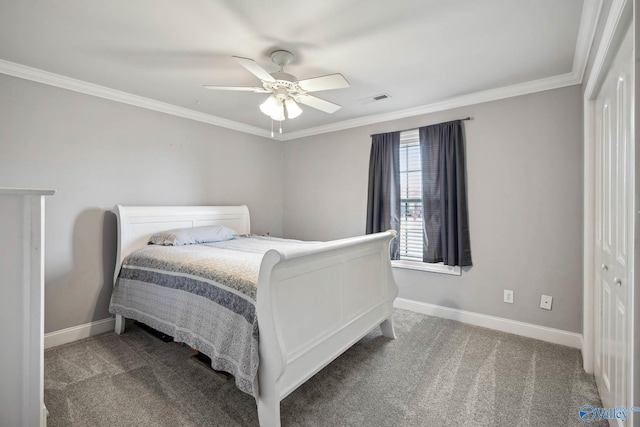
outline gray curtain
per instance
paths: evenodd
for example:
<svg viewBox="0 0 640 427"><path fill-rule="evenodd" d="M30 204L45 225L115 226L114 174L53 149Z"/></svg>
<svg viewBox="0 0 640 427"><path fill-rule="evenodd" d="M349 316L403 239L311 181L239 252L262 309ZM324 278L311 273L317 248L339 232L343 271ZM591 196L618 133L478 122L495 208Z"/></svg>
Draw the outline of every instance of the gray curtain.
<svg viewBox="0 0 640 427"><path fill-rule="evenodd" d="M400 233L400 194L399 155L400 132L392 132L383 134L373 135L370 159L366 233L368 234L385 231L392 229ZM391 241L390 252L391 259L399 259L399 250L398 237Z"/></svg>
<svg viewBox="0 0 640 427"><path fill-rule="evenodd" d="M442 262L450 266L472 266L470 243L466 190L464 139L461 120L418 128L423 166L422 171L424 222L424 246L423 261L430 263Z"/></svg>

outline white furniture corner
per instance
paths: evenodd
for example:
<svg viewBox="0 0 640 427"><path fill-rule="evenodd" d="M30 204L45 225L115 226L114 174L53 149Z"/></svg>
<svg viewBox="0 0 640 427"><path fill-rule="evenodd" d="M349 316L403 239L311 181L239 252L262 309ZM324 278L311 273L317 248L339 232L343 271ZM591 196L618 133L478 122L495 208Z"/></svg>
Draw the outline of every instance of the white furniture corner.
<svg viewBox="0 0 640 427"><path fill-rule="evenodd" d="M394 230L380 233L327 242L315 247L289 251L268 250L263 258L259 274L256 309L260 328L257 410L261 427L280 427L280 401L378 325L386 337L395 338L392 316L394 300L399 292L393 277L389 254L389 244L395 235ZM246 206L200 207L141 207L117 206L115 212L118 218L118 250L116 264L116 279L123 259L135 249L145 245L149 237L156 232L174 228L216 224L229 226L240 234L250 233L249 211ZM125 323L122 316L116 316L116 333L124 332Z"/></svg>
<svg viewBox="0 0 640 427"><path fill-rule="evenodd" d="M43 397L44 349L44 196L54 195L54 190L0 188L0 235L3 241L0 250L0 319L3 326L0 330L0 341L2 345L0 352L0 426L35 427L46 425L46 410Z"/></svg>

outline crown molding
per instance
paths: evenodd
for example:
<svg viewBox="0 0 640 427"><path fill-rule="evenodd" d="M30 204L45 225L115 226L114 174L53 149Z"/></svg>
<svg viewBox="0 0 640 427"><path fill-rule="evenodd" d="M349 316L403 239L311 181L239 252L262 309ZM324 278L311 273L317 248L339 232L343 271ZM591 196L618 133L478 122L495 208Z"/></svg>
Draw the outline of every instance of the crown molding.
<svg viewBox="0 0 640 427"><path fill-rule="evenodd" d="M181 107L72 78L0 59L0 73L85 94L181 117L279 141L285 141L377 123L420 115L517 96L573 85L581 82L575 73L571 73L496 89L489 90L447 99L434 103L393 112L367 116L283 134L277 134L272 138L267 130Z"/></svg>
<svg viewBox="0 0 640 427"><path fill-rule="evenodd" d="M624 16L624 11L627 6L631 7L629 0L613 0L609 10L609 14L604 27L600 43L597 50L589 76L587 76L584 93L585 99L590 99L594 96L599 80L603 75L602 71L606 64L607 60L607 55L610 51L615 39L615 34Z"/></svg>
<svg viewBox="0 0 640 427"><path fill-rule="evenodd" d="M472 105L554 89L582 83L575 73L565 74L505 87L483 91L447 99L434 103L388 113L376 114L331 124L283 134L279 139L283 141L293 140L305 137L383 122L417 116Z"/></svg>
<svg viewBox="0 0 640 427"><path fill-rule="evenodd" d="M594 39L598 21L599 21L603 5L603 0L585 0L583 6L580 25L576 45L572 69L582 83L587 64L591 47Z"/></svg>
<svg viewBox="0 0 640 427"><path fill-rule="evenodd" d="M114 101L197 121L249 134L270 138L270 132L264 129L185 108L144 97L87 82L16 63L0 59L0 73L44 84Z"/></svg>

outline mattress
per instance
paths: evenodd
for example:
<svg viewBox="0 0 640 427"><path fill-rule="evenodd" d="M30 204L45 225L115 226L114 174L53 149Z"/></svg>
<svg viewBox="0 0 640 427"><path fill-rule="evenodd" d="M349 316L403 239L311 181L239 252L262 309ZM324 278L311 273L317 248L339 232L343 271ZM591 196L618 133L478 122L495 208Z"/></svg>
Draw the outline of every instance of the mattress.
<svg viewBox="0 0 640 427"><path fill-rule="evenodd" d="M273 248L286 251L315 243L261 236L250 236L221 242L180 246L148 245L133 252L123 260L122 266L112 294L109 312L140 321L209 356L212 368L233 374L238 389L255 397L258 391L254 389L259 363L258 345L259 341L259 328L255 304L260 263L266 251Z"/></svg>

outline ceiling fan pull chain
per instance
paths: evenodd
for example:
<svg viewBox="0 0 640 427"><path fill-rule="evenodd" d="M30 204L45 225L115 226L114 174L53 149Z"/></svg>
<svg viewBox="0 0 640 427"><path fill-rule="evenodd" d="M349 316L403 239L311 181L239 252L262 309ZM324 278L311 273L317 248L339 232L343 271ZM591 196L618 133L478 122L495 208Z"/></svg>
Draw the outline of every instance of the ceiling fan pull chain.
<svg viewBox="0 0 640 427"><path fill-rule="evenodd" d="M273 122L273 118L271 121L271 136L273 139L274 135Z"/></svg>
<svg viewBox="0 0 640 427"><path fill-rule="evenodd" d="M280 124L279 128L279 132L281 135L283 131L282 128L282 121L280 121L279 124Z"/></svg>

